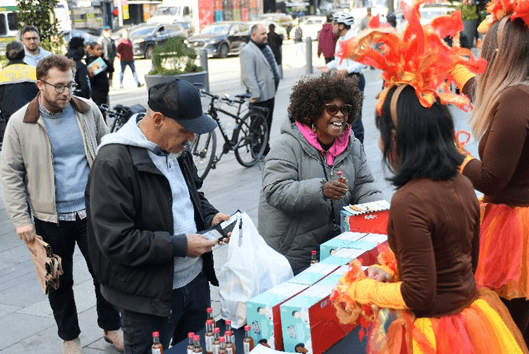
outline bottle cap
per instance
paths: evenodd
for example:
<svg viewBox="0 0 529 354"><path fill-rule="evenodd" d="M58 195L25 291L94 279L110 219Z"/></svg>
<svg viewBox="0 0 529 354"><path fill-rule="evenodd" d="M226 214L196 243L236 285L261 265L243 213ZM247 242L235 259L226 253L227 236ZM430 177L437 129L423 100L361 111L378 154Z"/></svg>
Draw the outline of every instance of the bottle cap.
<svg viewBox="0 0 529 354"><path fill-rule="evenodd" d="M207 313L212 313L212 308L210 307L208 308L207 309Z"/></svg>
<svg viewBox="0 0 529 354"><path fill-rule="evenodd" d="M213 325L213 320L209 319L206 321L206 324L211 325Z"/></svg>
<svg viewBox="0 0 529 354"><path fill-rule="evenodd" d="M244 327L245 331L250 331L251 327L248 325L247 325Z"/></svg>
<svg viewBox="0 0 529 354"><path fill-rule="evenodd" d="M194 338L194 332L189 332L188 334L188 338Z"/></svg>
<svg viewBox="0 0 529 354"><path fill-rule="evenodd" d="M216 327L214 329L214 333L220 333L220 328Z"/></svg>
<svg viewBox="0 0 529 354"><path fill-rule="evenodd" d="M313 250L312 253L312 255L316 255L317 251L316 253L316 250Z"/></svg>
<svg viewBox="0 0 529 354"><path fill-rule="evenodd" d="M219 342L221 343L225 342L225 338L226 337L222 336L220 337L219 338Z"/></svg>
<svg viewBox="0 0 529 354"><path fill-rule="evenodd" d="M230 319L226 319L225 322L226 326L227 325L231 324L231 320Z"/></svg>
<svg viewBox="0 0 529 354"><path fill-rule="evenodd" d="M200 335L194 335L194 337L193 337L195 341L200 341Z"/></svg>
<svg viewBox="0 0 529 354"><path fill-rule="evenodd" d="M157 331L153 332L153 337L159 337L159 333L160 332Z"/></svg>
<svg viewBox="0 0 529 354"><path fill-rule="evenodd" d="M338 170L337 173L338 176L342 176L342 174L343 174L341 170Z"/></svg>
<svg viewBox="0 0 529 354"><path fill-rule="evenodd" d="M225 332L225 336L231 336L232 335L232 331L228 330Z"/></svg>

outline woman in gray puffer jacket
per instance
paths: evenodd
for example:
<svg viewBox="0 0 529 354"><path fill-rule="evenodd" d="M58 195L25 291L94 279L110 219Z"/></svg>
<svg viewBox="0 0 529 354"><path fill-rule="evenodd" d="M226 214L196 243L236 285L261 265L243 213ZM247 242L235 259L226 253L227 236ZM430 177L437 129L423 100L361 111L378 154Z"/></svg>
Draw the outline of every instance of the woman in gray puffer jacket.
<svg viewBox="0 0 529 354"><path fill-rule="evenodd" d="M362 96L356 85L356 80L336 75L302 79L293 88L288 109L290 120L285 122L281 128L281 137L272 147L265 161L258 213L258 230L269 245L287 257L295 275L310 266L311 252L315 249L319 255L319 246L339 233L340 212L343 206L383 199L381 192L374 185L374 181L367 163L362 144L351 132L351 125L358 113ZM347 183L338 182L337 171L342 171Z"/></svg>

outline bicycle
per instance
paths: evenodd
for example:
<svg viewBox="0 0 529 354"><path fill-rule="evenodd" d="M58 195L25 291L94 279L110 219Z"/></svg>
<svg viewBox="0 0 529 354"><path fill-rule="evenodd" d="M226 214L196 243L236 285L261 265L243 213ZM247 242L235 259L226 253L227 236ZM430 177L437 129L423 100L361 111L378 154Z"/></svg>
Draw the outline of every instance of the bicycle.
<svg viewBox="0 0 529 354"><path fill-rule="evenodd" d="M144 107L140 105L135 105L131 107L124 106L120 104L115 105L112 110L107 104L103 104L99 106L102 113L106 123L109 124L109 129L111 133L118 131L130 118L132 116L137 113L145 113L146 111Z"/></svg>
<svg viewBox="0 0 529 354"><path fill-rule="evenodd" d="M227 95L223 97L209 93L201 89L199 91L202 97L206 96L211 99L208 110L206 114L216 121L219 127L220 133L224 140L224 144L220 155L216 157L217 137L214 130L206 134L198 135L190 146L190 151L192 155L200 177L204 180L211 169L215 169L217 163L221 160L222 156L230 151L234 151L236 159L242 166L249 167L253 166L260 160L264 153L269 134L269 128L267 124L266 118L269 111L267 108L255 106L249 103L247 113L240 119L241 113L244 113L243 106L252 95L248 93L239 95L235 95L236 99L232 99ZM236 121L230 138L219 118L219 112L232 118ZM220 101L226 102L229 106L238 105L236 114L227 111L219 106L218 107L214 104Z"/></svg>

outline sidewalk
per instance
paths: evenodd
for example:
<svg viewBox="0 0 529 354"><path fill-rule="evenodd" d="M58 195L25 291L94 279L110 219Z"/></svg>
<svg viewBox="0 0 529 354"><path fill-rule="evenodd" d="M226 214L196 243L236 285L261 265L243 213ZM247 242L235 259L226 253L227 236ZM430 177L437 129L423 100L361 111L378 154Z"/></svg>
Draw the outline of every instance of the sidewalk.
<svg viewBox="0 0 529 354"><path fill-rule="evenodd" d="M18 238L2 202L0 208L0 331L0 353L35 353L44 354L61 352L62 341L57 335L57 330L47 298L42 292L35 274L34 267L25 244ZM257 222L258 197L261 183L261 165L250 168L243 168L236 161L232 152L223 157L216 170L212 170L205 181L203 189L207 198L222 212L231 213L238 209L245 211ZM103 332L97 325L93 285L84 260L77 249L74 258L74 290L82 333L80 337L84 352L89 354L118 353L114 348L103 340ZM365 70L366 82L365 97L363 109L363 120L365 128L365 139L364 146L370 167L378 186L383 191L385 199L390 200L393 190L384 179L385 175L378 146L378 132L374 125L375 97L381 88L380 72L376 70ZM280 134L280 124L285 121L291 87L305 72L304 67L292 68L284 67L285 76L281 83L277 94L274 118L271 135L271 143L277 140ZM227 260L227 247L221 247L214 252L216 268L219 269ZM457 129L468 129L466 122L468 114L452 109L455 118ZM212 288L212 297L215 317L221 315L217 289ZM137 103L146 104L145 90L131 90L130 96L138 96ZM218 93L239 93L242 89L232 86ZM475 143L472 139L470 147L472 153L476 153ZM134 82L129 72L124 83ZM314 66L314 75L319 75L319 70ZM120 91L113 91L110 96L115 95Z"/></svg>

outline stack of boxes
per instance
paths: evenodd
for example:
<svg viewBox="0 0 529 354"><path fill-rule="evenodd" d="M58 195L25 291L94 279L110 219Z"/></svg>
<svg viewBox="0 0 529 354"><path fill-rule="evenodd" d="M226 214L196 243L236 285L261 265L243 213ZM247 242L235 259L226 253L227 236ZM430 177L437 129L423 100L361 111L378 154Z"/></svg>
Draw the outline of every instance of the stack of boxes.
<svg viewBox="0 0 529 354"><path fill-rule="evenodd" d="M360 330L356 325L341 325L336 316L334 307L329 298L334 287L348 269L348 263L356 258L365 266L375 264L378 253L377 244L387 242L386 229L389 216L389 204L386 200L345 207L341 214L341 226L344 233L321 245L320 250L320 263L315 264L288 281L254 298L247 302L248 324L252 327L251 334L256 343L264 339L273 348L287 352L305 352L311 354L321 354L353 330ZM350 353L364 353L366 341L356 343L350 348Z"/></svg>

